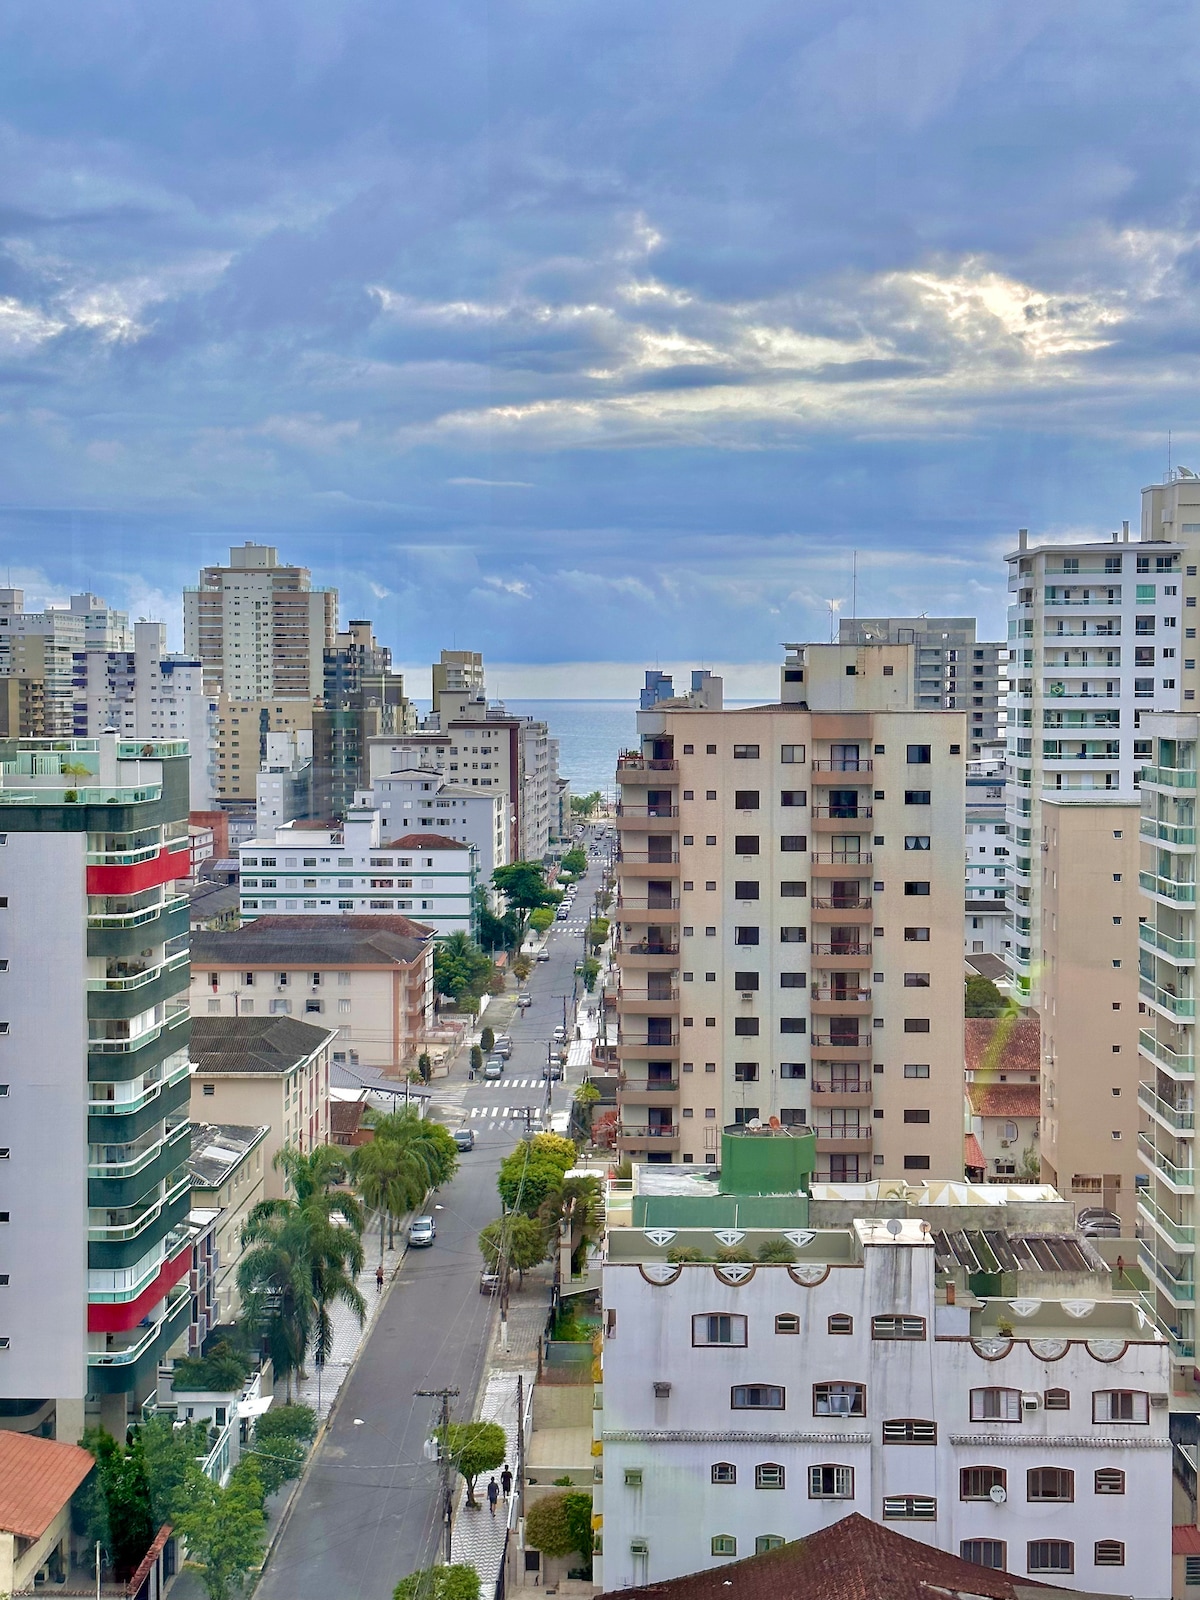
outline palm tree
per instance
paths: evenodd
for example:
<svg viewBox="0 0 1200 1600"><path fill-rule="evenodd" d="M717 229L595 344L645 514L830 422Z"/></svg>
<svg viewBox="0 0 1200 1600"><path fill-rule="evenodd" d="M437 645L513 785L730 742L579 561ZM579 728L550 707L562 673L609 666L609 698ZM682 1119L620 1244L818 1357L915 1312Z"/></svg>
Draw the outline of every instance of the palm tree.
<svg viewBox="0 0 1200 1600"><path fill-rule="evenodd" d="M359 1191L368 1204L380 1213L380 1250L382 1259L384 1215L386 1211L389 1229L389 1246L393 1242L395 1218L421 1203L427 1193L448 1180L457 1168L457 1151L448 1132L439 1124L426 1121L411 1107L403 1111L376 1115L372 1122L374 1138L354 1151L354 1172Z"/></svg>
<svg viewBox="0 0 1200 1600"><path fill-rule="evenodd" d="M277 1375L284 1376L288 1403L291 1399L293 1373L302 1369L312 1324L312 1283L307 1231L296 1208L284 1213L272 1211L262 1215L266 1206L256 1207L243 1232L243 1255L238 1267L238 1283L243 1305L243 1319L253 1338L263 1338Z"/></svg>

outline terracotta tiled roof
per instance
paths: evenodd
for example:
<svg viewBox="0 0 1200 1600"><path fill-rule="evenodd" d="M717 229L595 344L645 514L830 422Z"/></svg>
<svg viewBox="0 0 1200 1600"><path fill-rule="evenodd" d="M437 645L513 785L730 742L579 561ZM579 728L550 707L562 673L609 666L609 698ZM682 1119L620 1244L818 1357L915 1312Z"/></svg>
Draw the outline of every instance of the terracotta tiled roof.
<svg viewBox="0 0 1200 1600"><path fill-rule="evenodd" d="M1040 1086L1036 1084L1006 1083L972 1083L967 1086L968 1097L975 1113L983 1117L1035 1118L1040 1116Z"/></svg>
<svg viewBox="0 0 1200 1600"><path fill-rule="evenodd" d="M407 834L378 847L384 849L409 849L414 850L431 849L442 850L449 849L466 851L469 847L462 842L434 832Z"/></svg>
<svg viewBox="0 0 1200 1600"><path fill-rule="evenodd" d="M964 1167L982 1169L986 1167L986 1160L981 1146L976 1136L972 1133L967 1133L964 1138Z"/></svg>
<svg viewBox="0 0 1200 1600"><path fill-rule="evenodd" d="M329 1115L331 1137L335 1138L340 1135L348 1139L359 1130L366 1107L362 1101L345 1101L335 1100L330 1102Z"/></svg>
<svg viewBox="0 0 1200 1600"><path fill-rule="evenodd" d="M1192 1525L1175 1525L1172 1534L1172 1553L1176 1555L1200 1555L1200 1529Z"/></svg>
<svg viewBox="0 0 1200 1600"><path fill-rule="evenodd" d="M965 1064L968 1070L1040 1072L1040 1027L1037 1017L1012 1018L966 1018L964 1024Z"/></svg>
<svg viewBox="0 0 1200 1600"><path fill-rule="evenodd" d="M8 1431L0 1431L0 1529L35 1541L43 1535L96 1463L89 1452L76 1445Z"/></svg>
<svg viewBox="0 0 1200 1600"><path fill-rule="evenodd" d="M614 1591L625 1600L730 1600L729 1588L739 1600L936 1600L955 1600L959 1597L983 1597L987 1600L1017 1600L1029 1591L1062 1592L1031 1578L982 1568L853 1513L830 1527L768 1553L655 1584Z"/></svg>

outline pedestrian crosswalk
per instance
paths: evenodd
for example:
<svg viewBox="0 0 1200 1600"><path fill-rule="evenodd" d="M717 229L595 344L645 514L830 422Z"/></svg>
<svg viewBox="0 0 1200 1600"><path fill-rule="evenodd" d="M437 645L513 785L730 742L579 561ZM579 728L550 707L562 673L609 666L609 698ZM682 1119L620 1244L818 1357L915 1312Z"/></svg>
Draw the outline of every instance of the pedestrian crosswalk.
<svg viewBox="0 0 1200 1600"><path fill-rule="evenodd" d="M525 1089L540 1086L544 1080L539 1076L509 1078L505 1076L503 1080L503 1085L506 1090L517 1089Z"/></svg>
<svg viewBox="0 0 1200 1600"><path fill-rule="evenodd" d="M502 1106L475 1106L470 1108L467 1115L470 1120L474 1120L491 1122L504 1121L514 1117L525 1118L526 1105L506 1105ZM535 1103L531 1101L526 1104Z"/></svg>

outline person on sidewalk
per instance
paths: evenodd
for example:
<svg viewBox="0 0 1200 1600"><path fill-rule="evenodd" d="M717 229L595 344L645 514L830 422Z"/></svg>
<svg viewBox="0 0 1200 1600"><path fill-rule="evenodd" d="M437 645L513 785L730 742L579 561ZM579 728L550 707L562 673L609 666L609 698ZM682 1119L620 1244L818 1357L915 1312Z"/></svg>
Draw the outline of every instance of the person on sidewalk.
<svg viewBox="0 0 1200 1600"><path fill-rule="evenodd" d="M495 1518L497 1502L499 1498L499 1489L497 1484L496 1477L492 1476L487 1487L487 1496L490 1512L493 1519Z"/></svg>
<svg viewBox="0 0 1200 1600"><path fill-rule="evenodd" d="M376 1269L376 1280L377 1294L381 1294L384 1284L384 1268L381 1261Z"/></svg>
<svg viewBox="0 0 1200 1600"><path fill-rule="evenodd" d="M513 1476L508 1463L505 1461L501 1474L500 1482L504 1499L507 1503L510 1498L513 1480Z"/></svg>

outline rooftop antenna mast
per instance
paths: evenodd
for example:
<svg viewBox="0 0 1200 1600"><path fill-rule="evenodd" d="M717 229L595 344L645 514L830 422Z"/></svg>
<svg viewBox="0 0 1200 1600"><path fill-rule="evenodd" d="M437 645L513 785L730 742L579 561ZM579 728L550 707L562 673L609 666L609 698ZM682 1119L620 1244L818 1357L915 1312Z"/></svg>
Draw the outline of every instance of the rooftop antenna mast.
<svg viewBox="0 0 1200 1600"><path fill-rule="evenodd" d="M852 619L857 620L857 550L852 551Z"/></svg>

